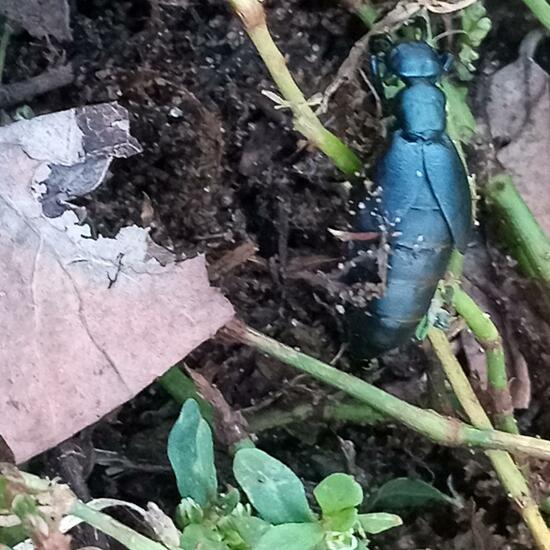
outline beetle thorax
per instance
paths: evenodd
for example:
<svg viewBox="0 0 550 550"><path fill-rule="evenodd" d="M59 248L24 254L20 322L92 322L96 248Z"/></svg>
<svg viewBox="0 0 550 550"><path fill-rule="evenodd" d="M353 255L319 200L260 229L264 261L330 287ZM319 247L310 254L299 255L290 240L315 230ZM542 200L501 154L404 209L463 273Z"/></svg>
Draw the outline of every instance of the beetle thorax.
<svg viewBox="0 0 550 550"><path fill-rule="evenodd" d="M430 79L422 78L408 78L406 82L407 86L398 96L398 122L405 136L414 140L418 139L431 140L436 139L442 135L445 130L446 121L445 104L445 97L443 93Z"/></svg>

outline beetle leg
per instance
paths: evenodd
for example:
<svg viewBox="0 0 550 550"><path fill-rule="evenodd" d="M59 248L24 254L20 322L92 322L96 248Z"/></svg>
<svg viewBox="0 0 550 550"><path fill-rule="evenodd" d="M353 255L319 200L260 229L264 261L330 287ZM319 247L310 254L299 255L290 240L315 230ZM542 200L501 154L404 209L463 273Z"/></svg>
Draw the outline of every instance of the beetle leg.
<svg viewBox="0 0 550 550"><path fill-rule="evenodd" d="M382 68L384 65L381 60L380 54L371 54L369 57L369 64L372 82L375 89L379 96L380 97L384 97L383 86L383 80L384 76L382 73Z"/></svg>
<svg viewBox="0 0 550 550"><path fill-rule="evenodd" d="M388 242L388 237L390 236L387 231L381 233L380 240L377 251L377 261L378 275L380 279L382 288L385 289L387 282L388 269L390 250L390 246Z"/></svg>
<svg viewBox="0 0 550 550"><path fill-rule="evenodd" d="M447 52L446 52L442 54L441 54L440 58L442 66L442 69L444 73L449 73L452 68L454 64L454 57L451 53Z"/></svg>
<svg viewBox="0 0 550 550"><path fill-rule="evenodd" d="M358 241L362 241L367 242L374 241L380 239L382 232L358 232L344 231L332 229L327 229L334 237L343 242Z"/></svg>

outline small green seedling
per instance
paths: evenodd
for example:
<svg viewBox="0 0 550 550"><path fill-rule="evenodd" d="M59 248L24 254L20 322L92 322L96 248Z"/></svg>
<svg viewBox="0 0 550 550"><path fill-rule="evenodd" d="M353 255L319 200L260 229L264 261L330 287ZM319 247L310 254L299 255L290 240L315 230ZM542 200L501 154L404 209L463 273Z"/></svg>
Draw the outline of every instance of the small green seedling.
<svg viewBox="0 0 550 550"><path fill-rule="evenodd" d="M461 80L466 81L472 80L475 69L474 63L479 59L478 49L489 32L491 28L491 21L482 2L477 2L467 7L460 12L461 32L458 39L458 58L456 66L457 75Z"/></svg>
<svg viewBox="0 0 550 550"><path fill-rule="evenodd" d="M487 17L487 13L483 3L478 1L459 12L460 27L458 31L456 59L454 65L454 74L459 81L468 82L472 80L476 69L475 63L479 58L478 48L491 29L491 20ZM462 144L467 145L474 135L475 129L475 120L466 101L467 87L452 81L448 77L440 85L447 98L447 130L455 145Z"/></svg>
<svg viewBox="0 0 550 550"><path fill-rule="evenodd" d="M168 442L168 455L176 476L178 488L182 499L176 514L176 524L181 531L180 546L181 550L274 550L282 548L286 550L364 550L368 548L369 536L402 524L399 516L386 513L359 514L358 508L363 502L363 489L351 476L342 473L332 474L319 483L313 493L321 514L315 514L309 505L302 482L287 466L259 449L247 448L237 451L233 464L234 477L247 498L248 504L242 504L240 491L233 488L224 494L219 495L214 459L211 429L201 415L195 400L186 400L179 417L170 434Z"/></svg>

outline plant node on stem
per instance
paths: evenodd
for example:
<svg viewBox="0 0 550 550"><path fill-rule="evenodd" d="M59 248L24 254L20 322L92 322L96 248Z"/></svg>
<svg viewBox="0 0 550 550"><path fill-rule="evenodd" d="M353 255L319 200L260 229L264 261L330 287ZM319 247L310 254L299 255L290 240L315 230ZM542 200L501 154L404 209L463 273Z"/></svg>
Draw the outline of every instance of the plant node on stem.
<svg viewBox="0 0 550 550"><path fill-rule="evenodd" d="M495 417L495 423L498 429L512 433L519 433L514 414L513 404L509 388L505 362L505 357L501 338L498 330L490 318L460 286L460 280L463 264L463 256L455 249L449 263L445 280L447 302L451 305L465 322L473 334L476 340L485 351L489 390L492 398Z"/></svg>
<svg viewBox="0 0 550 550"><path fill-rule="evenodd" d="M530 489L522 473L508 452L497 450L486 450L486 455L490 460L509 498L513 502L529 529L537 545L540 550L550 550L550 532L531 493ZM428 337L458 400L474 426L481 429L493 429L490 420L477 398L461 366L456 358L444 333L438 329L432 328L429 333Z"/></svg>
<svg viewBox="0 0 550 550"><path fill-rule="evenodd" d="M217 334L230 341L243 343L280 360L286 364L306 373L319 380L334 387L367 404L381 413L405 425L435 442L447 446L463 446L507 450L550 460L550 442L539 438L517 435L490 429L477 429L454 418L445 417L431 410L422 409L406 402L354 376L341 371L305 354L291 348L250 328L240 321L232 320Z"/></svg>
<svg viewBox="0 0 550 550"><path fill-rule="evenodd" d="M453 304L458 314L462 317L473 334L476 340L484 350L486 357L488 384L492 399L495 416L495 423L497 428L511 433L519 433L516 421L514 417L514 410L507 377L504 352L500 335L496 327L488 315L482 311L472 298L460 288L456 287L453 293Z"/></svg>

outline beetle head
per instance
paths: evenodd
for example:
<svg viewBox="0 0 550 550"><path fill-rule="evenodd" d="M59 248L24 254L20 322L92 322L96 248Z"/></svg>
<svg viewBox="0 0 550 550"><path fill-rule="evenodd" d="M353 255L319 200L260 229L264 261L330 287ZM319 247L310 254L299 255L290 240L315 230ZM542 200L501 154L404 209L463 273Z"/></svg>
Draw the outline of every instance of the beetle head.
<svg viewBox="0 0 550 550"><path fill-rule="evenodd" d="M403 79L418 78L438 79L446 69L446 61L439 56L425 41L411 41L397 44L391 50L387 58L387 65L390 72Z"/></svg>

